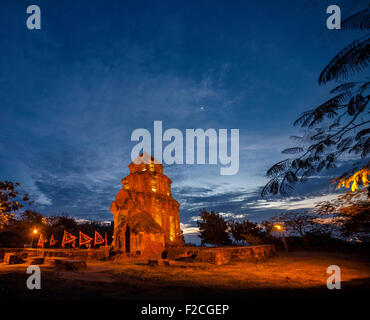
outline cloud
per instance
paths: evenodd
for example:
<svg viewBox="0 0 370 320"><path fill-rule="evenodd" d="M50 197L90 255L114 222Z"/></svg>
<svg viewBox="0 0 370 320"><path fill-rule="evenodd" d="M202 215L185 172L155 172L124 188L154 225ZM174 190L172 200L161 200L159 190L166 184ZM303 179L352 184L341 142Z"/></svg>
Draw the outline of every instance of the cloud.
<svg viewBox="0 0 370 320"><path fill-rule="evenodd" d="M198 227L194 227L193 225L184 223L180 223L180 227L183 232L184 235L195 234L199 234L199 230Z"/></svg>
<svg viewBox="0 0 370 320"><path fill-rule="evenodd" d="M181 203L181 220L187 230L194 228L194 220L202 208L218 211L226 218L262 220L281 211L312 206L315 200L332 193L327 181L340 170L311 177L305 185L297 185L294 195L289 199L271 198L260 200L260 189L266 182L265 172L273 163L282 159L281 150L291 145L288 136L293 130L291 124L300 113L322 101L327 89L317 87L316 73L322 65L312 50L327 57L312 35L312 28L296 30L290 26L293 20L299 24L302 15L288 12L290 19L283 16L271 39L271 28L255 29L256 23L264 14L258 5L247 4L252 20L236 14L226 15L217 6L187 10L163 10L161 6L149 11L116 3L114 9L103 4L93 5L86 11L84 6L77 6L71 11L66 4L57 4L69 10L54 10L52 3L47 5L48 27L37 33L25 32L23 23L4 33L1 40L4 44L1 58L0 92L2 123L2 134L0 138L0 178L19 181L35 200L35 208L46 214L56 214L64 211L76 217L99 220L112 219L109 207L120 186L121 179L128 174L131 150L134 144L130 140L130 134L136 127L152 130L153 120L163 120L164 129L209 128L240 128L240 170L236 176L220 176L218 165L166 166L164 171L173 181L173 196ZM4 25L13 24L13 17L19 6L14 2L4 10ZM303 37L308 38L304 45L292 48L293 39L299 40ZM100 18L98 28L89 22L97 13ZM64 11L63 19L56 14ZM238 7L236 13L246 11Z"/></svg>
<svg viewBox="0 0 370 320"><path fill-rule="evenodd" d="M52 205L52 200L49 198L43 193L39 191L35 191L37 192L33 192L33 195L35 195L35 201L38 205L43 206L48 206Z"/></svg>
<svg viewBox="0 0 370 320"><path fill-rule="evenodd" d="M310 197L305 197L300 199L296 197L289 197L284 199L274 200L267 200L261 199L254 202L250 204L249 208L260 209L269 209L290 210L309 209L314 208L316 203L324 201L330 201L338 197L338 193L329 194L320 196Z"/></svg>

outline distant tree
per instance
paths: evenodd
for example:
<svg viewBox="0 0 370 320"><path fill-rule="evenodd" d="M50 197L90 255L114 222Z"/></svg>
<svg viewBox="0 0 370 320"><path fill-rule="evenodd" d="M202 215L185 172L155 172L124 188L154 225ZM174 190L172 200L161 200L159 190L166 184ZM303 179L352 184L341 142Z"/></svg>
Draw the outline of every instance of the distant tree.
<svg viewBox="0 0 370 320"><path fill-rule="evenodd" d="M50 238L52 233L57 243L56 247L60 246L65 231L71 233L76 236L78 236L80 231L89 236L94 238L94 232L96 231L100 233L104 237L107 232L107 237L108 243L110 243L113 235L113 227L111 224L107 225L102 225L101 223L93 221L88 221L80 223L74 218L69 216L65 213L61 213L61 215L51 216L46 218L48 227L47 229L47 233Z"/></svg>
<svg viewBox="0 0 370 320"><path fill-rule="evenodd" d="M17 218L12 218L0 232L0 247L22 247L26 244L30 243L32 236L36 238L32 233L33 229L37 229L37 239L41 232L47 244L52 234L57 242L56 247L60 246L65 230L77 236L78 236L80 231L89 236L94 238L94 232L97 231L104 237L106 232L108 242L109 244L113 234L113 228L112 224L104 225L98 222L89 221L82 223L78 223L75 218L71 217L64 213L60 215L56 216L45 217L41 214L35 211L27 210L20 214ZM36 245L36 241L34 241L34 246Z"/></svg>
<svg viewBox="0 0 370 320"><path fill-rule="evenodd" d="M39 225L46 224L46 220L44 216L40 213L32 210L27 210L23 212L22 212L20 216L20 219L21 221L30 225L35 225L35 226Z"/></svg>
<svg viewBox="0 0 370 320"><path fill-rule="evenodd" d="M72 217L69 216L65 213L63 212L59 215L51 216L46 218L49 225L52 226L56 227L57 226L66 229L70 230L71 232L74 231L78 230L78 226L76 220Z"/></svg>
<svg viewBox="0 0 370 320"><path fill-rule="evenodd" d="M29 198L28 194L24 194L20 200L18 195L19 193L17 189L21 184L8 181L0 181L0 230L2 230L7 223L14 217L14 213L25 205L21 202L29 202Z"/></svg>
<svg viewBox="0 0 370 320"><path fill-rule="evenodd" d="M292 137L299 145L283 150L282 154L301 154L300 156L283 160L275 164L267 171L267 175L270 179L261 192L262 197L271 194L279 194L286 196L292 191L294 183L307 181L308 177L322 170L335 167L337 160L344 156L355 155L365 160L370 151L370 124L368 107L370 83L366 77L364 81L347 82L339 84L329 92L334 96L312 110L306 111L295 121L294 125L306 129L306 135ZM324 84L330 81L340 81L367 68L370 62L370 40L367 33L364 39L354 41L337 54L322 71L319 77L319 85ZM368 7L342 20L341 29L369 30L370 12ZM342 181L355 178L353 188L367 186L367 178L370 162L359 166L354 165L351 171L345 172L338 179ZM367 176L363 179L363 175Z"/></svg>
<svg viewBox="0 0 370 320"><path fill-rule="evenodd" d="M23 212L22 212L19 219L17 219L18 229L23 230L25 237L24 239L26 243L33 236L32 231L32 230L37 229L38 233L37 234L37 238L42 232L44 239L46 241L48 228L46 219L45 218L41 213L31 210L27 210Z"/></svg>
<svg viewBox="0 0 370 320"><path fill-rule="evenodd" d="M270 220L266 220L261 223L262 228L265 233L266 234L270 235L272 234L275 222L272 220L273 218L268 219Z"/></svg>
<svg viewBox="0 0 370 320"><path fill-rule="evenodd" d="M326 227L315 222L318 217L308 212L302 212L304 213L296 212L288 212L290 213L285 213L278 216L274 217L269 220L270 230L271 232L273 229L275 224L279 224L282 225L284 231L291 235L299 235L302 239L304 244L307 245L308 243L308 235L311 233L317 233L320 229L324 229Z"/></svg>
<svg viewBox="0 0 370 320"><path fill-rule="evenodd" d="M196 221L200 232L201 243L204 244L223 245L227 245L231 244L231 240L227 231L228 227L227 223L224 219L220 214L212 211L210 213L203 209L200 212L201 221Z"/></svg>
<svg viewBox="0 0 370 320"><path fill-rule="evenodd" d="M80 229L76 221L73 217L69 217L66 213L61 213L61 215L57 216L51 216L46 218L48 226L48 233L50 237L52 233L53 234L55 239L59 239L59 246L60 244L64 234L64 230L77 236ZM85 231L85 233L87 233L85 229L80 231Z"/></svg>
<svg viewBox="0 0 370 320"><path fill-rule="evenodd" d="M240 241L247 242L253 245L255 245L263 243L263 239L262 241L263 235L262 228L256 223L246 220L245 220L241 222L235 221L231 221L228 223L230 232L233 237L236 241Z"/></svg>
<svg viewBox="0 0 370 320"><path fill-rule="evenodd" d="M36 211L27 210L22 212L19 217L10 219L1 231L0 234L0 246L5 247L22 247L26 244L30 243L33 236L35 235L31 232L36 228L38 232L37 237L41 232L45 236L47 231L47 227L45 217Z"/></svg>
<svg viewBox="0 0 370 320"><path fill-rule="evenodd" d="M327 215L338 221L341 227L342 235L346 237L351 236L355 236L364 242L370 242L370 202L368 196L364 196L360 193L346 193L345 195L341 195L336 200L321 202L317 204L315 209L318 214Z"/></svg>

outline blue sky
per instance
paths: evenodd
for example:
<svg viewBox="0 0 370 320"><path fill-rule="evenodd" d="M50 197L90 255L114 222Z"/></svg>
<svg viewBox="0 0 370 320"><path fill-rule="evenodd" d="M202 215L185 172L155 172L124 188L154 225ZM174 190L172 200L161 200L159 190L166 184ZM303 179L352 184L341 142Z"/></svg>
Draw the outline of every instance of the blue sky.
<svg viewBox="0 0 370 320"><path fill-rule="evenodd" d="M2 126L0 140L0 179L18 181L35 200L34 209L49 215L64 212L81 219L112 220L109 207L120 187L120 179L127 175L131 149L136 144L130 141L131 132L138 127L153 130L153 120L162 120L164 128L216 128L240 128L240 170L236 176L220 176L218 166L170 166L164 171L173 181L173 196L180 202L182 227L190 232L200 208L221 211L226 217L246 218L258 221L285 210L311 207L316 200L333 197L333 191L327 181L338 172L325 172L296 189L291 198L262 200L258 195L266 180L264 173L275 162L284 158L280 151L292 144L288 136L298 132L291 124L303 112L328 98L329 87L319 87L317 80L320 71L330 59L353 38L351 32L326 30L326 1L149 1L32 1L41 7L43 29L30 31L26 27L26 8L30 2L3 0L0 6L0 102ZM356 1L340 1L342 13L351 12Z"/></svg>

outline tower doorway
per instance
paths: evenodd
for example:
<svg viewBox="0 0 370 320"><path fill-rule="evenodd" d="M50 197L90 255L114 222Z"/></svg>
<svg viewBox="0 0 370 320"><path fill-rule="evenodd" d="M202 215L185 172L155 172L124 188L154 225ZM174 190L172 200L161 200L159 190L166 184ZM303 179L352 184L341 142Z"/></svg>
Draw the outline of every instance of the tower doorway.
<svg viewBox="0 0 370 320"><path fill-rule="evenodd" d="M126 253L130 253L130 227L128 226L126 227L125 238L125 251Z"/></svg>

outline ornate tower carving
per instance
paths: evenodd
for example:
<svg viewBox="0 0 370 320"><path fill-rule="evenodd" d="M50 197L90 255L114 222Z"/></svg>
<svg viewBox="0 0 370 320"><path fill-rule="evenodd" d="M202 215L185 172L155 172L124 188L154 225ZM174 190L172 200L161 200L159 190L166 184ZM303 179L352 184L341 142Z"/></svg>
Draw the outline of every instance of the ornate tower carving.
<svg viewBox="0 0 370 320"><path fill-rule="evenodd" d="M111 210L114 216L114 247L125 252L134 254L147 255L162 253L167 246L174 244L182 244L180 227L179 210L180 204L171 196L171 185L172 181L163 173L163 166L157 162L154 158L145 153L128 166L130 170L130 174L126 177L122 179L122 188L117 194L115 201L112 203Z"/></svg>

